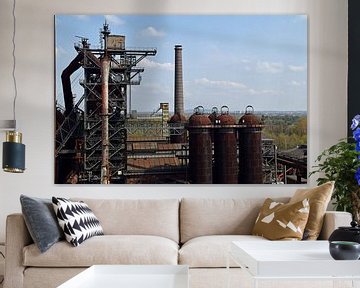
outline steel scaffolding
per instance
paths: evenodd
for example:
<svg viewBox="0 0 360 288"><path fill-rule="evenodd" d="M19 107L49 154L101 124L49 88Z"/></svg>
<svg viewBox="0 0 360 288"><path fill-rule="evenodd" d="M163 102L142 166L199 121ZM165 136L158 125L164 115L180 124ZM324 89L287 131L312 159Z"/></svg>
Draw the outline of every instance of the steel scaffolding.
<svg viewBox="0 0 360 288"><path fill-rule="evenodd" d="M153 48L125 48L125 36L115 35L110 35L108 24L104 24L101 34L103 42L102 49L91 49L87 38L82 38L81 44L74 45L78 54L65 70L63 84L65 102L67 109L65 113L65 119L56 131L56 143L55 158L69 150L64 148L82 122L84 144L82 154L83 162L78 172L79 178L79 183L125 183L124 174L127 168L126 142L127 138L127 132L126 128L128 88L132 85L140 85L141 75L145 68L137 67L138 63L146 57L156 55L157 51ZM70 75L80 67L83 68L84 76L80 83L84 90L84 94L75 106L71 102L65 92L65 88L71 91L70 87L64 87L69 83ZM79 108L83 104L83 109Z"/></svg>

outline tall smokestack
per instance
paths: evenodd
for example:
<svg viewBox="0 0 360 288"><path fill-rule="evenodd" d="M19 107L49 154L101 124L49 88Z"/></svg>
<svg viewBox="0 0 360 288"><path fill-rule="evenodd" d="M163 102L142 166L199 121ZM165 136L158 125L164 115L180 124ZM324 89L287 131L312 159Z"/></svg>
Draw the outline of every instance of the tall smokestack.
<svg viewBox="0 0 360 288"><path fill-rule="evenodd" d="M183 86L183 82L182 59L182 45L175 45L175 72L174 103L174 114L168 122L170 125L170 143L187 143L187 134L184 128L184 123L187 123L186 118L184 114L184 109Z"/></svg>
<svg viewBox="0 0 360 288"><path fill-rule="evenodd" d="M174 105L174 114L184 115L184 108L183 87L183 79L182 58L182 45L175 45L175 80Z"/></svg>

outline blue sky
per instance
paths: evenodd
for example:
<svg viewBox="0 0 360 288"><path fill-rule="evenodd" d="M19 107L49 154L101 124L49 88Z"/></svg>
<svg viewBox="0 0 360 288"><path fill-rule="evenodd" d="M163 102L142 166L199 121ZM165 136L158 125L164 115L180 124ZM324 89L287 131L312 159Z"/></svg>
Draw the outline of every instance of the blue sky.
<svg viewBox="0 0 360 288"><path fill-rule="evenodd" d="M55 19L56 31L56 98L59 103L63 103L60 76L62 71L76 55L74 44L80 40L74 36L88 37L92 48L100 47L99 32L105 20L108 22L112 34L126 35L126 48L137 47L149 47L157 49L157 55L146 58L138 64L144 68L141 85L132 87L132 108L141 111L152 111L158 108L160 102L169 102L171 112L173 108L174 80L174 46L180 43L183 47L184 97L186 111L202 104L207 109L217 106L228 105L231 111L243 111L247 105L253 105L256 111L307 111L307 17L303 15L209 15L202 16L188 15L177 16L120 15L57 15ZM82 77L82 70L72 74L75 86ZM79 98L83 91L78 87L73 89Z"/></svg>

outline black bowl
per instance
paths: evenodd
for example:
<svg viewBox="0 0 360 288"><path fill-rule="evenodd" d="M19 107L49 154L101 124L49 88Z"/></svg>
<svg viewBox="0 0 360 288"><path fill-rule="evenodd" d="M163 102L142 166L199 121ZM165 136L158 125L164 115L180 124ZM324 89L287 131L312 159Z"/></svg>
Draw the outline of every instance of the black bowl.
<svg viewBox="0 0 360 288"><path fill-rule="evenodd" d="M336 260L358 260L360 256L360 244L356 242L342 241L331 241L329 245L329 250L332 257Z"/></svg>

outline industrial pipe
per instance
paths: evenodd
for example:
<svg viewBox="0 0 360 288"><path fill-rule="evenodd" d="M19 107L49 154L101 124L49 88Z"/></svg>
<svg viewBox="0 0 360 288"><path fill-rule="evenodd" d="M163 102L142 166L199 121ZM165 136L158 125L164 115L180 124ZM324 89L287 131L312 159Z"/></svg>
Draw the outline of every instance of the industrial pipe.
<svg viewBox="0 0 360 288"><path fill-rule="evenodd" d="M101 179L101 184L110 184L109 157L109 115L108 111L109 105L109 87L110 59L107 55L103 55L105 56L101 60L101 68L102 88L101 92L102 98L102 153Z"/></svg>

